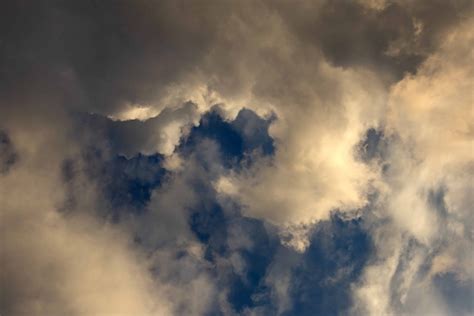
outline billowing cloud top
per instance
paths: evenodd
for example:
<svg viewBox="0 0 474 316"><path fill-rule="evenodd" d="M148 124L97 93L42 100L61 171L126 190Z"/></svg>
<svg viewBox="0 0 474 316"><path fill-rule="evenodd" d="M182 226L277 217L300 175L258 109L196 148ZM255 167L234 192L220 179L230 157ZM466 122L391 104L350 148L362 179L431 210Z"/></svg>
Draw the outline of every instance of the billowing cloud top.
<svg viewBox="0 0 474 316"><path fill-rule="evenodd" d="M467 0L434 1L376 0L330 1L118 1L9 1L0 9L0 315L449 315L473 315L474 284L473 219L474 125L473 99L474 83L474 2Z"/></svg>

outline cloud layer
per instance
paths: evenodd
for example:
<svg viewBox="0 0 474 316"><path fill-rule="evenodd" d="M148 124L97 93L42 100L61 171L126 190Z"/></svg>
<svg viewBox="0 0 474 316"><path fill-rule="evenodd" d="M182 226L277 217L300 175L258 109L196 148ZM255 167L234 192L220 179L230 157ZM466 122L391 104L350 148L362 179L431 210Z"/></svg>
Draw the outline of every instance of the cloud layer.
<svg viewBox="0 0 474 316"><path fill-rule="evenodd" d="M0 29L0 312L9 315L394 315L469 315L473 313L472 193L473 159L473 85L474 9L471 1L387 1L383 0L331 1L269 1L235 2L141 1L53 1L48 3L15 1L2 5Z"/></svg>

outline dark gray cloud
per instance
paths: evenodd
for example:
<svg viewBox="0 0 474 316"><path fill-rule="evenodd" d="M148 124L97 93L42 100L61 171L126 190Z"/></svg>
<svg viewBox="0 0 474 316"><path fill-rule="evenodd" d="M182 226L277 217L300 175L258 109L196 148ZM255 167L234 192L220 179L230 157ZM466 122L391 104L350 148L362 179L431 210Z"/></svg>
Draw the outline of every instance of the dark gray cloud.
<svg viewBox="0 0 474 316"><path fill-rule="evenodd" d="M270 51L249 55L253 40L244 28L259 28L260 22L277 18L289 27L290 34L297 37L303 48L308 45L318 48L330 62L341 66L369 65L395 73L397 78L405 71L414 71L419 64L434 48L443 31L464 16L472 4L470 1L421 1L405 3L390 2L381 10L370 9L358 2L342 1L318 1L298 6L288 2L253 2L244 4L209 1L192 2L180 1L52 1L46 2L12 1L2 5L0 69L1 91L3 96L36 89L38 93L58 93L66 96L63 105L81 110L108 114L128 103L146 104L158 99L169 85L190 79L191 74L200 73L208 83L225 94L233 94L243 83L237 80L250 80L247 67L261 61L279 63L278 53ZM275 79L262 74L264 79L276 83ZM283 76L291 75L285 65ZM389 55L391 47L398 52Z"/></svg>
<svg viewBox="0 0 474 316"><path fill-rule="evenodd" d="M6 173L19 158L11 141L7 133L0 130L0 174Z"/></svg>
<svg viewBox="0 0 474 316"><path fill-rule="evenodd" d="M400 79L405 72L415 72L420 63L435 49L445 30L469 14L466 13L472 9L472 1L380 1L384 5L374 9L369 6L369 2L359 1L315 1L311 5L295 7L288 3L282 2L282 8L281 13L297 35L304 41L321 50L326 58L336 65L345 67L360 66L374 67Z"/></svg>
<svg viewBox="0 0 474 316"><path fill-rule="evenodd" d="M3 94L21 93L21 87L28 89L28 85L41 84L52 90L74 89L74 93L67 101L67 105L85 111L108 113L128 102L133 103L146 103L158 96L166 85L177 81L196 66L210 47L212 39L225 12L218 3L211 4L168 1L85 1L78 2L54 1L46 3L20 1L5 3L2 9L2 34L1 77Z"/></svg>

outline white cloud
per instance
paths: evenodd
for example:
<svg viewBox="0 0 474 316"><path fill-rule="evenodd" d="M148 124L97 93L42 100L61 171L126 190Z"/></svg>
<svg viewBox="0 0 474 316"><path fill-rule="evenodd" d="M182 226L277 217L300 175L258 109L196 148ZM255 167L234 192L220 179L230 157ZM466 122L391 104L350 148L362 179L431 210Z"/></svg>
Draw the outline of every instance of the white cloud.
<svg viewBox="0 0 474 316"><path fill-rule="evenodd" d="M389 97L386 127L387 134L397 135L398 141L392 142L389 156L390 168L384 179L386 188L377 210L379 216L391 218L392 222L377 226L373 234L379 258L373 265L367 267L360 285L354 292L360 306L366 306L368 314L375 315L396 313L391 303L395 290L403 296L421 293L418 297L419 304L407 303L404 307L407 312L430 314L446 314L447 309L431 281L431 277L444 272L455 272L459 278L472 281L474 265L469 251L473 221L472 213L473 139L473 97L474 67L472 61L472 48L474 44L473 19L463 21L447 34L438 51L426 60L415 75L409 75L392 87ZM407 246L412 237L420 246L414 249L409 265L402 265L402 256L407 253ZM424 279L417 279L424 263L431 261L430 271ZM443 189L442 201L430 202L430 193ZM403 282L394 287L394 278L402 278Z"/></svg>
<svg viewBox="0 0 474 316"><path fill-rule="evenodd" d="M358 160L355 155L355 147L361 139L368 128L377 124L377 120L384 105L384 89L377 82L373 74L355 71L337 69L323 63L319 75L321 82L333 82L340 95L323 97L318 97L319 87L308 86L308 97L303 104L274 104L274 110L278 118L271 127L270 132L277 145L275 157L258 161L251 169L239 174L232 174L221 179L216 186L219 192L235 197L243 204L245 214L267 220L282 227L309 224L329 218L330 211L337 209L350 211L364 206L367 202L366 198L371 189L371 182L377 178L377 171ZM366 90L366 84L372 88L370 92Z"/></svg>

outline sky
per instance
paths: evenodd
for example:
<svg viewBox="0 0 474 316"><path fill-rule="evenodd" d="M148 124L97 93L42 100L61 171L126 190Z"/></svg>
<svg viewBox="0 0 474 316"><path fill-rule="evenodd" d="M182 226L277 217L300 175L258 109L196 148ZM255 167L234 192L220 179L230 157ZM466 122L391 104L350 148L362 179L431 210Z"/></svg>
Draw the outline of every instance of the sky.
<svg viewBox="0 0 474 316"><path fill-rule="evenodd" d="M0 315L156 316L363 315L474 315L474 196L473 187L474 165L474 2L470 0L319 0L171 1L137 0L31 1L4 1L0 6Z"/></svg>

